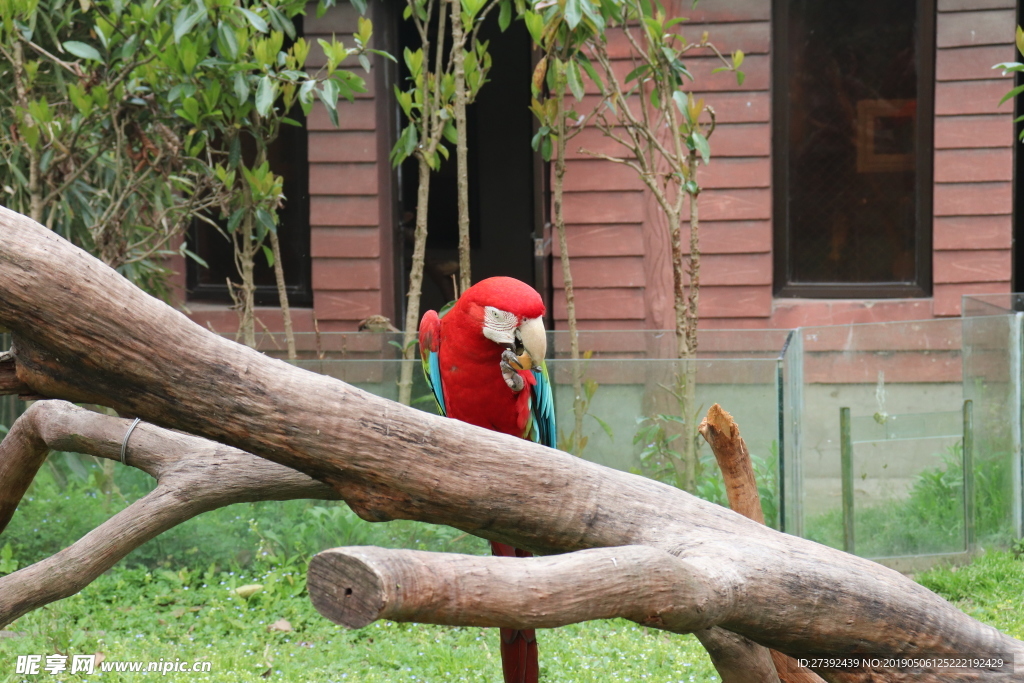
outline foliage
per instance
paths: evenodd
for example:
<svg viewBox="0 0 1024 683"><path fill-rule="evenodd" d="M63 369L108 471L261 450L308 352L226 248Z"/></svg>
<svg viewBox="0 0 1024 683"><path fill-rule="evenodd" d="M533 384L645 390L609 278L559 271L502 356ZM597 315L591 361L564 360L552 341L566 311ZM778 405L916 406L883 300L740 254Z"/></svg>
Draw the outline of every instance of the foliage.
<svg viewBox="0 0 1024 683"><path fill-rule="evenodd" d="M673 446L682 434L667 432L666 426L672 424L682 424L686 421L681 416L666 414L658 414L637 419L637 428L632 443L639 448L640 469L637 473L680 488L682 475L678 467L681 455ZM755 454L750 455L766 525L777 529L779 521L778 478L778 445L773 440L767 459ZM699 497L727 508L729 504L723 477L712 453L702 453L700 457L701 466L694 493Z"/></svg>
<svg viewBox="0 0 1024 683"><path fill-rule="evenodd" d="M168 250L192 220L220 207L228 217L229 233L250 218L255 241L275 229L275 210L280 200L280 180L269 174L257 152L255 163L243 159L240 139L246 135L259 146L274 137L287 112L297 101L307 113L317 97L336 121L337 101L365 89L362 79L337 66L349 55L364 56L373 27L362 21L352 51L335 40L321 42L328 64L314 75L302 71L311 46L296 36L292 17L306 8L302 0L185 0L129 2L122 0L0 0L0 70L6 86L0 90L0 107L15 124L0 128L0 188L7 196L4 203L31 216L92 253L150 291L162 292ZM285 36L295 42L285 50Z"/></svg>
<svg viewBox="0 0 1024 683"><path fill-rule="evenodd" d="M0 75L6 87L0 88L0 109L7 124L0 128L0 181L5 205L31 216L92 253L150 291L161 292L164 269L161 261L192 216L213 204L207 197L212 182L205 170L210 158L191 154L182 145L189 123L173 112L177 105L167 96L178 81L177 74L160 59L173 41L172 27L178 3L143 2L135 3L107 0L90 3L59 0L0 0Z"/></svg>
<svg viewBox="0 0 1024 683"><path fill-rule="evenodd" d="M591 412L590 407L599 388L598 382L592 378L582 381L580 394L574 401L574 407L578 407L583 417L590 417L597 423L610 440L614 441L614 434L610 425L604 420ZM559 428L557 444L558 449L581 457L589 441L589 437L574 429L567 432ZM574 373L579 366L579 375L585 374L585 362L591 359L593 352L588 350L583 355L584 364L574 363Z"/></svg>
<svg viewBox="0 0 1024 683"><path fill-rule="evenodd" d="M856 553L868 557L879 557L961 551L964 547L963 469L962 446L958 441L940 455L943 465L923 470L911 485L906 498L856 510L855 523ZM1008 524L1011 491L1006 484L1009 479L1009 459L999 453L988 457L976 458L974 465L975 489L975 527L977 541L983 545L1007 543L1012 536ZM842 510L834 510L806 520L807 538L834 547L842 547Z"/></svg>

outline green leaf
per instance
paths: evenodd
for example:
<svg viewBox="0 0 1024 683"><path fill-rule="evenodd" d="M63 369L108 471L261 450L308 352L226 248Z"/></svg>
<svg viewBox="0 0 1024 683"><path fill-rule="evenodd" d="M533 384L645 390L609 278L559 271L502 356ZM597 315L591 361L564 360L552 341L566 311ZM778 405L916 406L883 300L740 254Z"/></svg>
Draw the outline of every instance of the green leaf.
<svg viewBox="0 0 1024 683"><path fill-rule="evenodd" d="M258 113L262 116L267 116L270 111L277 94L275 84L268 74L260 78L256 94L256 108Z"/></svg>
<svg viewBox="0 0 1024 683"><path fill-rule="evenodd" d="M267 22L259 15L253 11L242 7L234 7L243 13L243 14L255 30L262 33L266 33L269 28Z"/></svg>
<svg viewBox="0 0 1024 683"><path fill-rule="evenodd" d="M93 47L85 43L77 41L67 41L62 44L64 50L79 58L103 62L101 54Z"/></svg>
<svg viewBox="0 0 1024 683"><path fill-rule="evenodd" d="M340 90L337 82L332 79L323 82L321 88L317 92L319 98L326 108L330 119L335 127L339 126L337 111L337 104Z"/></svg>
<svg viewBox="0 0 1024 683"><path fill-rule="evenodd" d="M1001 98L997 106L1001 105L1008 100L1011 99L1022 92L1024 92L1024 85L1021 85L1014 88Z"/></svg>
<svg viewBox="0 0 1024 683"><path fill-rule="evenodd" d="M295 40L297 34L293 22L278 9L271 4L267 4L266 7L270 17L270 23L275 29L287 35L290 39Z"/></svg>
<svg viewBox="0 0 1024 683"><path fill-rule="evenodd" d="M238 44L234 29L226 22L219 22L217 29L217 46L222 55L232 61L237 59L238 55Z"/></svg>
<svg viewBox="0 0 1024 683"><path fill-rule="evenodd" d="M457 130L452 120L447 120L443 132L444 138L453 144L457 144L458 138Z"/></svg>
<svg viewBox="0 0 1024 683"><path fill-rule="evenodd" d="M258 224L268 231L276 233L276 224L271 214L265 209L259 207L256 211L256 216ZM269 265L273 265L272 260Z"/></svg>
<svg viewBox="0 0 1024 683"><path fill-rule="evenodd" d="M575 29L582 20L583 8L582 3L590 0L566 0L564 8L564 16L567 24L570 29Z"/></svg>
<svg viewBox="0 0 1024 683"><path fill-rule="evenodd" d="M534 43L541 46L544 26L544 18L540 13L529 11L523 12L524 21Z"/></svg>
<svg viewBox="0 0 1024 683"><path fill-rule="evenodd" d="M701 156L706 166L710 157L710 151L709 144L705 136L698 132L694 131L690 136L695 148Z"/></svg>
<svg viewBox="0 0 1024 683"><path fill-rule="evenodd" d="M1015 34L1015 42L1019 53L1024 54L1024 30L1019 26L1017 26Z"/></svg>
<svg viewBox="0 0 1024 683"><path fill-rule="evenodd" d="M510 25L512 16L512 7L511 0L501 0L499 7L499 27L502 32L505 32Z"/></svg>
<svg viewBox="0 0 1024 683"><path fill-rule="evenodd" d="M588 413L592 418L596 420L603 430L608 436L610 439L614 440L613 432L611 427L603 420L592 413Z"/></svg>
<svg viewBox="0 0 1024 683"><path fill-rule="evenodd" d="M396 167L412 154L415 150L418 144L418 134L415 126L410 123L402 132L392 150L390 157L393 167Z"/></svg>
<svg viewBox="0 0 1024 683"><path fill-rule="evenodd" d="M234 233L237 229L245 213L245 209L240 208L233 212L228 221L227 226L228 233Z"/></svg>
<svg viewBox="0 0 1024 683"><path fill-rule="evenodd" d="M247 101L250 93L250 89L247 78L241 71L235 73L234 80L234 93L239 102L243 103Z"/></svg>
<svg viewBox="0 0 1024 683"><path fill-rule="evenodd" d="M262 249L266 259L269 267L274 267L274 257L272 249L266 245L262 245Z"/></svg>
<svg viewBox="0 0 1024 683"><path fill-rule="evenodd" d="M625 83L629 83L631 81L635 79L640 78L648 72L652 68L646 64L642 64L627 74L624 80Z"/></svg>
<svg viewBox="0 0 1024 683"><path fill-rule="evenodd" d="M182 37L189 33L201 19L207 16L207 11L205 5L199 1L197 9L190 13L188 7L182 8L175 19L173 31L175 44L179 43Z"/></svg>
<svg viewBox="0 0 1024 683"><path fill-rule="evenodd" d="M569 62L566 72L568 86L574 97L578 101L582 101L584 97L585 93L579 69L579 65L574 60Z"/></svg>

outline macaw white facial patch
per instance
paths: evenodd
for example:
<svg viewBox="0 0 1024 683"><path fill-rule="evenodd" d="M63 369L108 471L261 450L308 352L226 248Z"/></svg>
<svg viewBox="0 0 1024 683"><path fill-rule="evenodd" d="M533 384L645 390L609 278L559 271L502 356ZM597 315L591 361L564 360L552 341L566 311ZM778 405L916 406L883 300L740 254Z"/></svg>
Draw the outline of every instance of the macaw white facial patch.
<svg viewBox="0 0 1024 683"><path fill-rule="evenodd" d="M489 306L484 306L484 320L483 333L485 337L496 343L504 346L514 344L515 340L514 333L519 323L517 316L511 313Z"/></svg>

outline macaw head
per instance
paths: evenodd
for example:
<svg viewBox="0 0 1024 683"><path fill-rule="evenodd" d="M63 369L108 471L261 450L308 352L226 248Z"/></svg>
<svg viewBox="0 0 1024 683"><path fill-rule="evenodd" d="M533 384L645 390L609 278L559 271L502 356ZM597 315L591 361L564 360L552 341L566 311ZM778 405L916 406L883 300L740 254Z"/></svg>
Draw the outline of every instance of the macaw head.
<svg viewBox="0 0 1024 683"><path fill-rule="evenodd" d="M493 277L484 280L466 290L460 297L457 306L466 311L482 336L499 347L511 349L524 369L528 369L542 362L546 353L546 337L543 319L545 308L540 294L527 284L511 277Z"/></svg>

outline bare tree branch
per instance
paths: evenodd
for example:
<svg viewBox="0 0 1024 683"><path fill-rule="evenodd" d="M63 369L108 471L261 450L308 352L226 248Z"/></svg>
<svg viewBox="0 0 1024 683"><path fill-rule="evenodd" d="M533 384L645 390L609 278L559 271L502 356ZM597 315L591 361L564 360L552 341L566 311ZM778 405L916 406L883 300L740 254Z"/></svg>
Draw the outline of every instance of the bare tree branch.
<svg viewBox="0 0 1024 683"><path fill-rule="evenodd" d="M235 503L263 500L316 499L339 499L337 493L328 486L298 472L244 452L196 437L141 423L132 431L126 461L157 479L156 489L132 504L69 547L44 560L0 578L0 628L29 611L78 592L130 552L161 533L201 513ZM61 401L41 401L34 404L17 420L0 446L0 531L7 525L18 504L50 450L66 450L120 461L121 444L132 420L98 414Z"/></svg>

